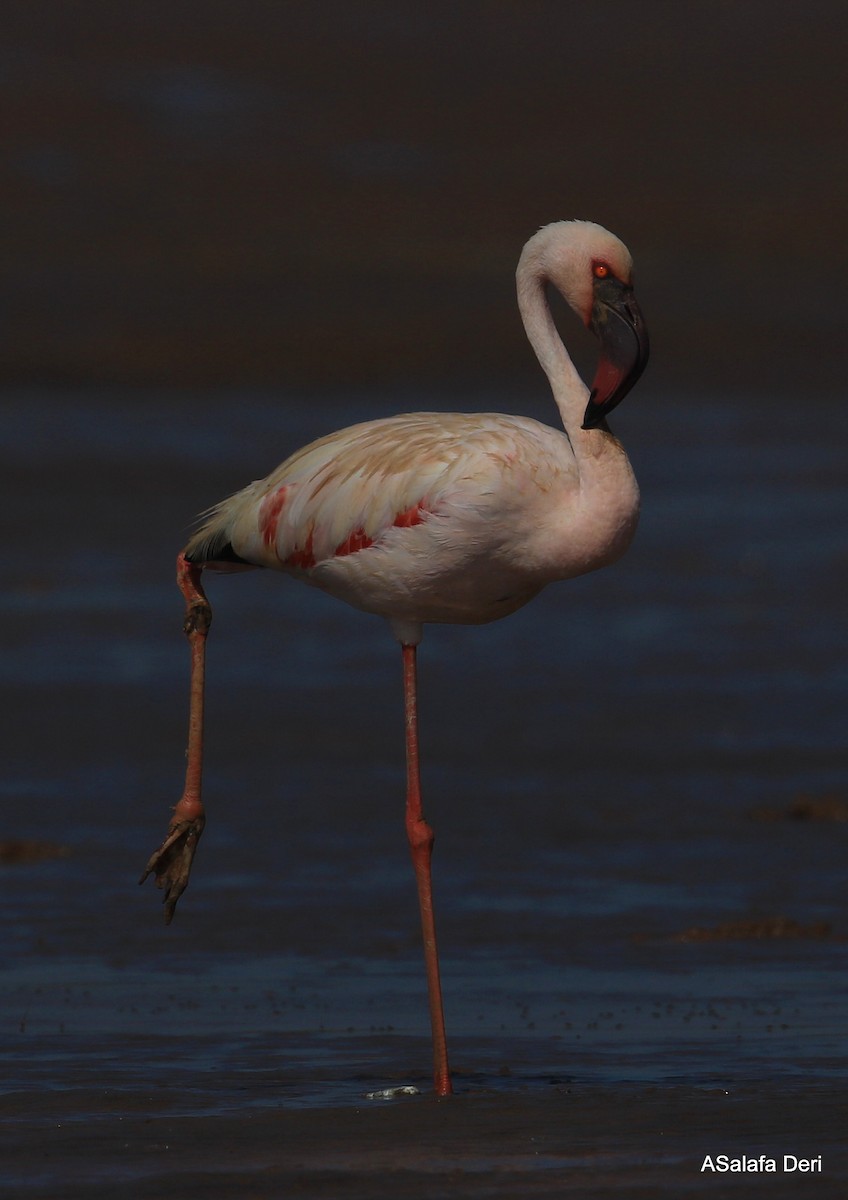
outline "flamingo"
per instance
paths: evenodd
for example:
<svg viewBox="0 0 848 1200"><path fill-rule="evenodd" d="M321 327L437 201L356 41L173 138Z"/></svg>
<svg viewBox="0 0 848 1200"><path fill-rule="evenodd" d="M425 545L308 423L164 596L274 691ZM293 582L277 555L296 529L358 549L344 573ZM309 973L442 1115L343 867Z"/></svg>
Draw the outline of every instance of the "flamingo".
<svg viewBox="0 0 848 1200"><path fill-rule="evenodd" d="M549 583L604 567L619 558L630 544L638 520L639 491L625 451L609 429L605 419L641 375L649 354L647 331L633 293L631 256L622 242L602 226L585 221L560 221L541 228L524 246L516 272L518 304L528 338L549 381L564 427L562 431L516 415L419 412L360 423L323 437L292 455L269 475L213 507L177 558L177 579L186 603L185 628L191 651L190 711L185 791L173 811L166 838L150 858L140 882L152 873L163 894L165 921L169 923L186 884L205 819L201 796L205 644L212 613L201 583L202 571L265 568L283 571L362 610L386 617L402 651L407 776L405 823L418 889L433 1043L433 1076L436 1095L447 1096L451 1089L431 883L432 829L423 814L419 773L416 655L425 622L486 623L515 612ZM547 301L546 286L552 285L601 342L599 360L591 391L586 388L560 338Z"/></svg>

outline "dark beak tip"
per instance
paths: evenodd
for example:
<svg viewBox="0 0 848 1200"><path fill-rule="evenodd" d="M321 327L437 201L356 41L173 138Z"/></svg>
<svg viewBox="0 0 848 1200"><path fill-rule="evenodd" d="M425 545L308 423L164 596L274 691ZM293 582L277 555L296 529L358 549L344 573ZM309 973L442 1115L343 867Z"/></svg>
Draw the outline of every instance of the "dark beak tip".
<svg viewBox="0 0 848 1200"><path fill-rule="evenodd" d="M604 406L596 403L597 388L593 388L584 415L583 422L581 428L585 430L596 428L604 419Z"/></svg>
<svg viewBox="0 0 848 1200"><path fill-rule="evenodd" d="M604 419L603 414L593 413L591 414L587 414L581 426L581 430L592 430L596 429L603 424Z"/></svg>

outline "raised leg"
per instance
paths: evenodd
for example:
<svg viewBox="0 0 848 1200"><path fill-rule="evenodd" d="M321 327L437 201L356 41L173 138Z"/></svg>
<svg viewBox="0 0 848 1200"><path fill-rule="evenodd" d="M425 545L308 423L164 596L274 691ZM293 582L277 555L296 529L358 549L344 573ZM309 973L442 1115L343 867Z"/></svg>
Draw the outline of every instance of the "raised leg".
<svg viewBox="0 0 848 1200"><path fill-rule="evenodd" d="M165 840L150 858L139 882L143 884L149 874L154 873L157 886L166 890L163 899L165 923L170 924L178 900L187 886L194 854L205 824L205 815L201 799L205 662L205 643L211 620L211 609L200 582L201 567L188 562L181 553L177 560L177 581L186 602L184 630L189 640L191 655L190 708L186 777L183 795L175 807Z"/></svg>
<svg viewBox="0 0 848 1200"><path fill-rule="evenodd" d="M403 654L407 775L406 826L416 878L421 916L434 1054L434 1085L437 1096L445 1096L452 1093L449 1069L432 896L431 861L434 838L433 830L424 818L421 803L417 711L416 645L402 644Z"/></svg>

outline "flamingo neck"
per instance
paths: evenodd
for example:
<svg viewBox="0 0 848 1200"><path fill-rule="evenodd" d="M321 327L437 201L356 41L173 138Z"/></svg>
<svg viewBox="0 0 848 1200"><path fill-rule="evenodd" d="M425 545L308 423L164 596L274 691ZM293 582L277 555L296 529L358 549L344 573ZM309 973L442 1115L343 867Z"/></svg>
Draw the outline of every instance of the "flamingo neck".
<svg viewBox="0 0 848 1200"><path fill-rule="evenodd" d="M517 283L518 304L527 336L547 377L565 429L578 456L582 452L590 456L597 443L603 443L609 435L603 430L584 431L581 427L589 393L560 337L546 296L547 274L541 262L521 263Z"/></svg>

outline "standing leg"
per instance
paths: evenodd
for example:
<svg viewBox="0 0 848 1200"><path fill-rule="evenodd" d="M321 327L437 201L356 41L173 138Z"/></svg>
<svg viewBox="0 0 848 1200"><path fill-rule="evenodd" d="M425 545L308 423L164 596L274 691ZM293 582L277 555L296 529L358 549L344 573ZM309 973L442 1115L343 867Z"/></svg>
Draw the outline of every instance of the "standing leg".
<svg viewBox="0 0 848 1200"><path fill-rule="evenodd" d="M421 804L417 712L416 645L402 644L405 705L407 776L406 827L416 877L421 917L434 1053L434 1085L437 1096L445 1096L452 1093L449 1070L432 897L431 862L434 832L424 818Z"/></svg>
<svg viewBox="0 0 848 1200"><path fill-rule="evenodd" d="M200 582L201 567L188 562L181 553L177 561L177 581L186 602L184 630L189 640L191 655L190 709L185 788L182 797L175 807L165 840L150 858L139 882L143 883L149 875L154 872L157 886L166 890L163 900L166 925L172 920L177 901L187 886L193 857L205 823L205 815L201 799L205 662L205 643L212 616L211 609Z"/></svg>

